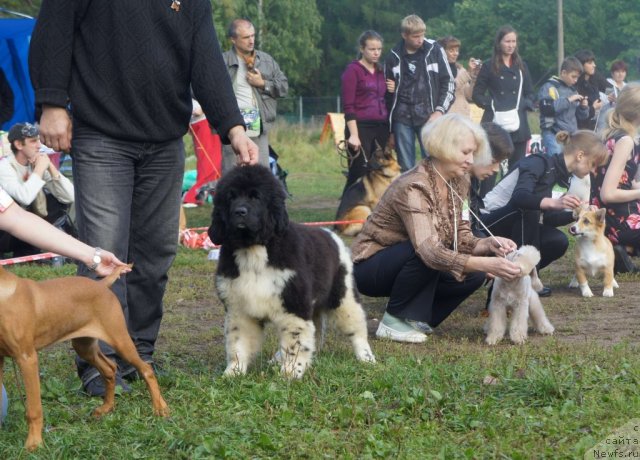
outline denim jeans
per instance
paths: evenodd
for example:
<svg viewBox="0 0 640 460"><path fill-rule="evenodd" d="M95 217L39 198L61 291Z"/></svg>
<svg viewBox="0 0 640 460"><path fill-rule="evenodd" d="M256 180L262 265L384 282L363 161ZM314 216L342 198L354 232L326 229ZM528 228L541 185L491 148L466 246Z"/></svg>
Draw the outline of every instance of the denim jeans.
<svg viewBox="0 0 640 460"><path fill-rule="evenodd" d="M74 130L72 155L77 223L79 239L92 246L97 246L113 252L121 260L134 264L132 272L118 279L112 287L122 306L129 331L141 358L151 360L163 312L163 297L168 277L168 271L175 257L178 242L179 212L185 155L182 138L160 143L146 143L125 141L112 138L90 128L82 127ZM78 372L81 377L88 371L96 372L78 358ZM79 265L78 275L93 276L86 266ZM114 357L114 351L101 342L101 347L108 356Z"/></svg>
<svg viewBox="0 0 640 460"><path fill-rule="evenodd" d="M400 122L392 122L392 130L394 134L395 142L395 147L398 161L401 167L402 173L414 167L416 163L415 146L415 140L414 136L417 136L421 152L422 158L426 158L426 152L421 140L421 132L423 125L414 127Z"/></svg>
<svg viewBox="0 0 640 460"><path fill-rule="evenodd" d="M542 129L542 145L546 154L546 155L550 156L560 154L564 151L556 139L556 135L553 131L546 129Z"/></svg>

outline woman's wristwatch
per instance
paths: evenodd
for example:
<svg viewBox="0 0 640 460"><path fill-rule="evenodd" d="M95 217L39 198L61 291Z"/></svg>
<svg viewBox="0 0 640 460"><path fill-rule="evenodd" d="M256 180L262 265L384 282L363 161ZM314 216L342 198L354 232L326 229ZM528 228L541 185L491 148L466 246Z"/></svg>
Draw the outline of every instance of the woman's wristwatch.
<svg viewBox="0 0 640 460"><path fill-rule="evenodd" d="M96 246L95 251L92 259L92 263L89 267L90 270L95 271L102 261L101 255L102 249Z"/></svg>

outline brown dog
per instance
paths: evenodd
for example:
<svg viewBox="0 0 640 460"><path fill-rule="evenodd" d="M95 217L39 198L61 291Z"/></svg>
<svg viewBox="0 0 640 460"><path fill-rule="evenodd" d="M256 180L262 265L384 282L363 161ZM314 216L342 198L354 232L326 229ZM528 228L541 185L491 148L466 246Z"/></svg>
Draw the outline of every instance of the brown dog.
<svg viewBox="0 0 640 460"><path fill-rule="evenodd" d="M120 303L109 287L120 275L121 269L116 269L109 277L96 281L82 277L69 277L37 282L20 278L0 267L0 384L2 383L4 356L12 357L18 365L23 378L26 395L26 415L29 431L24 447L30 451L42 444L43 415L41 401L37 351L51 344L71 339L73 347L80 357L92 364L104 378L106 391L102 405L94 410L93 415L98 417L113 410L114 402L116 364L105 356L99 348L98 339L108 343L124 359L134 366L145 381L151 396L154 414L165 417L169 415L169 409L161 394L152 368L140 358L128 333Z"/></svg>
<svg viewBox="0 0 640 460"><path fill-rule="evenodd" d="M343 194L335 219L339 221L366 220L392 181L402 173L393 150L390 146L384 148L377 146L367 165L367 173L350 186ZM356 236L363 228L363 223L353 223L336 225L336 230L344 236Z"/></svg>
<svg viewBox="0 0 640 460"><path fill-rule="evenodd" d="M599 273L603 273L603 281L604 287L602 296L611 298L614 294L613 287L618 288L618 284L614 278L614 270L615 258L612 243L605 235L605 222L606 208L598 209L592 205L574 209L574 216L577 220L569 229L569 233L576 237L575 254L575 275L568 287L580 287L582 297L594 297L588 284L587 275L594 276Z"/></svg>

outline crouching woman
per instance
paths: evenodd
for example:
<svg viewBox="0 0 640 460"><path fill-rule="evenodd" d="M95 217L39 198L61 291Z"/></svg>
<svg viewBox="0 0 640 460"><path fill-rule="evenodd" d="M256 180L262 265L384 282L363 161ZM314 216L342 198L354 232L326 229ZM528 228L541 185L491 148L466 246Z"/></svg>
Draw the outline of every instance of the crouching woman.
<svg viewBox="0 0 640 460"><path fill-rule="evenodd" d="M474 163L491 164L491 156L485 134L481 127L461 115L447 114L424 128L422 134L423 144L429 154L419 165L394 181L387 190L352 246L355 279L360 292L370 297L389 297L386 311L376 333L378 337L403 342L423 342L431 328L437 326L483 283L486 273L511 280L519 275L519 267L501 256L515 249L515 244L507 238L477 238L472 234L468 221L462 220L462 202L467 196L469 185L468 175Z"/></svg>

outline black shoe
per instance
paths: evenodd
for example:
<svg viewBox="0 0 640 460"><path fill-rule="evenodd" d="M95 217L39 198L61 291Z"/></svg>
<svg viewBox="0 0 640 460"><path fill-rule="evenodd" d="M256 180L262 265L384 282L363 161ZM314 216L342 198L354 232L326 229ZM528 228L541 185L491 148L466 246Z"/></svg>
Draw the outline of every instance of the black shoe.
<svg viewBox="0 0 640 460"><path fill-rule="evenodd" d="M616 273L633 273L638 272L638 269L633 262L631 258L624 247L620 245L615 245L613 247L615 256L614 271Z"/></svg>
<svg viewBox="0 0 640 460"><path fill-rule="evenodd" d="M96 397L104 397L106 390L104 380L97 370L93 369L86 378L82 378L82 384L83 392L89 396ZM131 392L131 388L123 380L119 373L116 373L116 393L127 393ZM120 387L120 391L118 391L118 387Z"/></svg>
<svg viewBox="0 0 640 460"><path fill-rule="evenodd" d="M123 379L129 382L137 381L141 379L141 377L137 370L131 364L127 363L121 368L119 368ZM151 358L147 359L143 358L143 362L144 361L151 366L157 378L158 377L165 374L161 369Z"/></svg>
<svg viewBox="0 0 640 460"><path fill-rule="evenodd" d="M539 297L547 297L551 296L552 291L550 287L545 286L541 290L537 292Z"/></svg>

